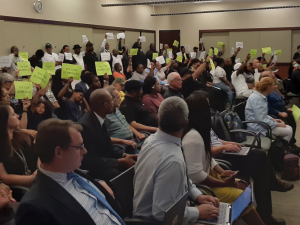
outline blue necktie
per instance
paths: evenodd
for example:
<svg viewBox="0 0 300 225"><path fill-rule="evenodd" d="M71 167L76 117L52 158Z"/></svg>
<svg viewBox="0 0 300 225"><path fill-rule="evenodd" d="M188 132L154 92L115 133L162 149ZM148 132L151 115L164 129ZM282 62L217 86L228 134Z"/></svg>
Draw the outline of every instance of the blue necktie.
<svg viewBox="0 0 300 225"><path fill-rule="evenodd" d="M103 196L92 186L86 181L78 175L74 173L71 173L67 174L67 179L69 180L73 178L74 178L79 185L84 189L97 198L97 200L109 210L111 214L113 214L118 220L122 225L126 225L122 219L120 217L112 208Z"/></svg>

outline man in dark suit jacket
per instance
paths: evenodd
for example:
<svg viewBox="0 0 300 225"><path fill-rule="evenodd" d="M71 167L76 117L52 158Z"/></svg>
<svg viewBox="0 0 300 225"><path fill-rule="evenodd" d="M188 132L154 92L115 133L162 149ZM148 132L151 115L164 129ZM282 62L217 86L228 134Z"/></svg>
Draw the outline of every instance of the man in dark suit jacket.
<svg viewBox="0 0 300 225"><path fill-rule="evenodd" d="M122 170L132 167L135 163L136 155L129 155L125 154L119 155L116 159L113 155L111 149L111 140L108 132L106 127L104 123L105 118L107 114L111 114L113 110L114 101L111 95L106 90L98 89L93 91L90 97L90 104L91 110L83 115L78 122L83 128L82 135L86 149L88 151L82 162L81 168L89 171L89 175L95 179L99 179L107 181L119 175Z"/></svg>
<svg viewBox="0 0 300 225"><path fill-rule="evenodd" d="M86 152L80 132L82 128L79 124L74 124L70 121L65 121L57 119L49 119L41 123L38 130L39 132L36 138L36 146L41 163L36 177L29 191L23 198L17 212L16 221L17 225L37 224L50 225L81 225L83 224L88 225L101 224L100 221L104 224L125 224L119 216L120 210L117 204L113 198L104 187L90 177L75 169L80 167L82 159ZM85 194L89 191L89 195Z"/></svg>

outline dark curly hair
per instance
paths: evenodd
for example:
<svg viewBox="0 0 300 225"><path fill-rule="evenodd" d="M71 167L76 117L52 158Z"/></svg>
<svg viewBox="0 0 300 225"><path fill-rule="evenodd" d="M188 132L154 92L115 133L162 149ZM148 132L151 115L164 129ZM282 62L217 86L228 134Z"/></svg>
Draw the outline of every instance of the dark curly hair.
<svg viewBox="0 0 300 225"><path fill-rule="evenodd" d="M156 78L152 76L147 76L144 81L143 88L143 93L144 95L149 94L151 94L152 89L153 85L154 87L156 83Z"/></svg>

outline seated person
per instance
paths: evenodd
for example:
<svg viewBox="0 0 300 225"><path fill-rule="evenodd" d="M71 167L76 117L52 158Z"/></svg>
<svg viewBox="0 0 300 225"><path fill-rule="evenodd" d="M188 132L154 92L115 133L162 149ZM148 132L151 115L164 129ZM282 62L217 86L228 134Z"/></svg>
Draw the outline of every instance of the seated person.
<svg viewBox="0 0 300 225"><path fill-rule="evenodd" d="M51 89L56 99L58 99L58 95L61 90L62 90L64 86L68 84L69 80L67 79L62 79L61 76L61 69L57 69L54 76L53 77L51 87ZM70 98L72 97L73 91L72 85L68 85L68 87L64 95L64 97L71 99ZM85 90L81 90L82 92Z"/></svg>
<svg viewBox="0 0 300 225"><path fill-rule="evenodd" d="M296 123L292 113L293 112L291 108L286 109L288 108L285 107L285 103L282 97L277 85L276 84L274 92L268 95L267 94L268 106L268 115L275 116L280 119L282 120L293 128L293 134L292 139L291 139L289 144L291 148L299 152L299 148L295 145L296 141L295 137L296 127ZM266 71L262 73L261 72L260 79L261 79L265 77L269 77L274 80L275 83L277 79L274 73L270 71Z"/></svg>
<svg viewBox="0 0 300 225"><path fill-rule="evenodd" d="M139 131L145 131L153 133L157 131L157 121L155 113L151 112L147 107L140 102L140 99L142 95L142 83L138 81L134 80L126 81L125 88L127 92L127 93L124 100L121 104L120 106L120 110L129 124L134 128Z"/></svg>
<svg viewBox="0 0 300 225"><path fill-rule="evenodd" d="M89 106L84 97L83 98L83 93L80 88L79 90L75 89L70 99L64 96L68 90L74 78L70 77L67 82L58 94L57 98L60 105L61 105L61 109L64 114L65 118L60 118L63 119L69 119L73 121L73 122L77 122L79 118L81 118L84 113L84 112L89 110Z"/></svg>
<svg viewBox="0 0 300 225"><path fill-rule="evenodd" d="M300 59L298 59L297 58L296 63L294 66L295 69L293 71L291 75L291 87L290 89L292 93L296 94L300 94Z"/></svg>
<svg viewBox="0 0 300 225"><path fill-rule="evenodd" d="M89 88L84 95L84 99L86 100L89 105L90 102L89 101L91 93L95 90L101 88L101 84L99 80L98 76L95 76L97 75L91 73L91 75L90 73L87 79L87 82L86 82L89 87Z"/></svg>
<svg viewBox="0 0 300 225"><path fill-rule="evenodd" d="M121 103L121 99L118 92L114 86L108 86L108 87L103 88L109 92L114 100L113 113L106 115L105 124L110 136L112 145L112 149L115 155L121 154L118 151L122 151L121 155L126 152L127 153L137 153L140 151L136 149L141 147L142 142L146 137L145 135L140 133L135 129L127 123L126 119L123 116L119 109L120 103ZM137 139L134 139L134 135L135 137Z"/></svg>
<svg viewBox="0 0 300 225"><path fill-rule="evenodd" d="M64 121L57 119L50 119L42 122L39 126L36 141L36 148L41 161L36 179L33 185L23 198L17 212L16 219L16 224L22 225L37 224L50 225L54 224L61 225L70 224L79 225L84 224L88 225L103 224L113 224L126 225L119 215L120 211L115 200L108 192L112 193L111 189L106 186L104 187L87 175L77 170L81 165L82 159L87 152L83 144L83 140L80 133L83 127L70 121Z"/></svg>
<svg viewBox="0 0 300 225"><path fill-rule="evenodd" d="M196 91L189 96L186 100L189 110L189 117L188 115L189 124L185 130L182 145L183 148L187 166L189 178L196 184L201 184L209 186L214 192L220 201L231 204L235 201L247 186L243 183L239 183L237 179L235 179L238 172L227 170L223 170L212 157L210 133L211 125L211 120L204 120L204 118L210 118L210 108L207 99L200 92ZM244 221L248 224L264 224L261 220L261 218L253 208L249 208L243 216Z"/></svg>
<svg viewBox="0 0 300 225"><path fill-rule="evenodd" d="M157 61L155 65L156 65L156 69L157 71L156 73L158 77L161 81L166 81L166 77L165 72L166 71L171 67L172 63L171 59L170 61L165 67L161 67L163 66Z"/></svg>
<svg viewBox="0 0 300 225"><path fill-rule="evenodd" d="M114 101L111 95L105 90L101 89L98 89L91 93L90 102L91 110L87 112L79 119L78 123L83 126L83 131L81 132L87 151L88 151L82 162L82 169L90 171L87 173L95 179L101 179L107 181L119 175L121 171L129 168L135 164L136 155L130 156L126 154L120 153L120 155L114 155L112 151L111 140L107 129L105 123L106 115L112 113L113 109Z"/></svg>
<svg viewBox="0 0 300 225"><path fill-rule="evenodd" d="M89 87L87 84L87 79L90 74L94 74L93 73L83 70L81 73L81 81L77 83L76 82L75 89L79 90L80 88L85 95L86 91L90 88ZM74 81L73 82L74 84Z"/></svg>
<svg viewBox="0 0 300 225"><path fill-rule="evenodd" d="M196 187L187 176L186 166L183 154L181 148L181 139L184 127L188 124L188 109L186 103L181 98L175 97L171 97L162 102L158 113L159 129L156 133L150 136L145 142L142 148L135 166L133 208L133 217L141 217L145 219L154 219L160 221L164 220L165 212L188 191L190 200L202 205L195 207L186 207L184 215L184 225L190 222L194 223L199 219L217 218L219 213L218 209L219 205L219 199L203 195Z"/></svg>
<svg viewBox="0 0 300 225"><path fill-rule="evenodd" d="M138 81L143 82L144 80L147 76L148 75L144 75L144 68L143 64L138 64L138 65L135 72L132 75L131 80L135 80Z"/></svg>
<svg viewBox="0 0 300 225"><path fill-rule="evenodd" d="M36 85L37 90L34 96L33 97L32 102L25 100L23 102L23 111L21 120L20 124L20 128L23 129L37 130L38 124L47 119L52 118L53 108L52 104L47 100L43 98L39 98L40 89L41 89L40 85Z"/></svg>
<svg viewBox="0 0 300 225"><path fill-rule="evenodd" d="M229 104L232 104L233 99L233 95L234 89L231 83L227 80L225 71L222 67L224 64L224 59L222 58L216 58L215 61L217 65L215 70L211 71L211 73L213 76L213 85L219 88L223 91L227 93L229 102Z"/></svg>
<svg viewBox="0 0 300 225"><path fill-rule="evenodd" d="M125 86L125 79L124 79L120 77L119 77L115 79L112 84L116 89L118 92L120 96L121 100L121 102L123 101L125 97L125 93L122 91Z"/></svg>
<svg viewBox="0 0 300 225"><path fill-rule="evenodd" d="M250 71L248 67L249 64L247 64L250 58L250 53L249 55L248 53L247 58L243 64L239 63L235 64L234 69L235 70L232 74L231 77L232 85L233 85L236 92L236 96L238 97L242 96L247 98L253 93L254 89L254 85L249 83L250 81L248 83L246 78L247 75L248 77L248 81L249 80L254 83L254 76L253 78L253 82L250 78L246 72L245 73L245 69L247 72ZM246 76L245 76L245 74L247 74Z"/></svg>
<svg viewBox="0 0 300 225"><path fill-rule="evenodd" d="M8 185L18 185L27 187L31 186L37 172L36 170L37 168L38 158L34 150L33 138L27 133L19 129L20 122L19 117L9 105L0 105L0 125L1 129L0 136L1 149L0 158L0 180Z"/></svg>
<svg viewBox="0 0 300 225"><path fill-rule="evenodd" d="M119 63L115 63L114 65L114 69L113 76L116 80L117 77L120 77L126 80L126 76L122 73L121 72L123 69L122 65Z"/></svg>
<svg viewBox="0 0 300 225"><path fill-rule="evenodd" d="M245 110L245 117L246 121L259 121L264 122L270 126L272 130L272 135L276 137L280 137L284 139L288 144L293 136L293 128L285 124L282 120L278 119L274 119L268 115L268 104L266 96L274 92L274 84L275 84L274 80L268 77L265 77L255 84L256 91L248 98ZM262 135L266 135L266 129L262 125L253 123L247 124L247 129L258 133L260 130Z"/></svg>
<svg viewBox="0 0 300 225"><path fill-rule="evenodd" d="M161 87L158 80L155 78L151 76L148 76L145 80L143 86L143 92L142 103L146 106L147 106L150 111L155 113L157 116L158 110L160 105L164 99L160 93L161 91Z"/></svg>

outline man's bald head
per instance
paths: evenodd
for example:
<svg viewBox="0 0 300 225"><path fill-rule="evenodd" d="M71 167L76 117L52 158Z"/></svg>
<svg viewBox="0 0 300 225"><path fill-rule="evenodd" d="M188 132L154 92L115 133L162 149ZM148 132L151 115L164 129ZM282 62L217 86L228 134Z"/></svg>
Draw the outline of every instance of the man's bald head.
<svg viewBox="0 0 300 225"><path fill-rule="evenodd" d="M273 79L274 81L276 77L272 71L265 71L263 72L262 72L259 78L259 80L260 80L265 77L269 77Z"/></svg>
<svg viewBox="0 0 300 225"><path fill-rule="evenodd" d="M92 92L90 98L90 106L93 111L98 112L96 111L101 111L105 109L104 103L107 102L112 101L112 98L108 91L107 91L103 89L97 89Z"/></svg>

